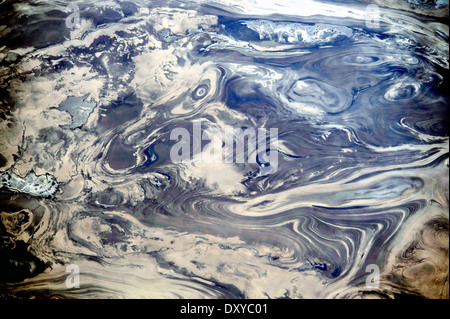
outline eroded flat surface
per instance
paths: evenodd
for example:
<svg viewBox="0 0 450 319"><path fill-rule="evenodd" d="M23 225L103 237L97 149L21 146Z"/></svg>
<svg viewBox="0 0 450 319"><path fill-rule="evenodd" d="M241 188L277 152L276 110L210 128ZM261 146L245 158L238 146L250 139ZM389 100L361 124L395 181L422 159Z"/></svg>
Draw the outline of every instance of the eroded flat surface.
<svg viewBox="0 0 450 319"><path fill-rule="evenodd" d="M448 298L448 90L448 19L448 1L382 1L368 11L368 1L196 1L41 1L0 3L0 87L1 91L0 196L0 297L151 298L379 298L415 295L427 298ZM256 153L254 162L210 162L195 151L187 162L174 162L169 153L175 142L169 138L173 129L184 128L193 134L193 124L201 121L202 130L278 128L277 165L266 165ZM72 263L80 268L80 287L68 289L66 267ZM379 287L367 286L367 278L374 264L380 270ZM78 11L80 20L66 20Z"/></svg>

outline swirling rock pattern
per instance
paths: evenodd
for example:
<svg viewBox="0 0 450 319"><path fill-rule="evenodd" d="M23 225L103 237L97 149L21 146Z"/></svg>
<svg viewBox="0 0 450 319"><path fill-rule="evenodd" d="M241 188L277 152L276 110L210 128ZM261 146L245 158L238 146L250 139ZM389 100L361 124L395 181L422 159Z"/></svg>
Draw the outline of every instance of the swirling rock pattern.
<svg viewBox="0 0 450 319"><path fill-rule="evenodd" d="M367 24L367 1L202 1L77 1L1 2L0 7L0 122L0 214L0 297L28 298L394 298L405 295L428 298L448 298L448 151L448 26L442 18L448 15L448 2L392 1L378 3L378 25ZM256 162L200 162L196 153L189 161L174 163L170 157L172 129L184 128L192 133L193 123L200 123L202 129L278 128L278 165L275 169L256 156ZM65 269L71 263L80 268L80 287L67 288ZM368 286L366 281L370 264L380 268L379 287ZM67 24L69 15L80 14L76 25Z"/></svg>

